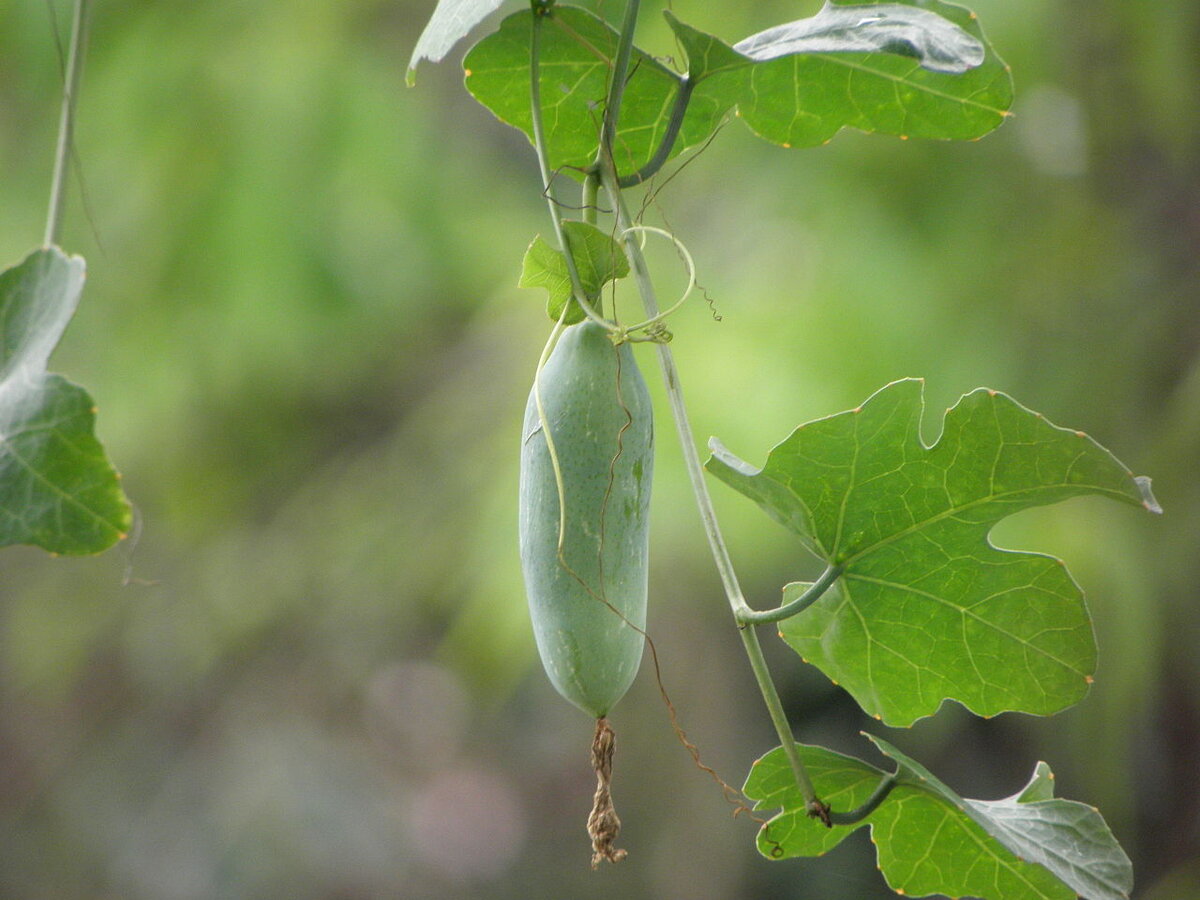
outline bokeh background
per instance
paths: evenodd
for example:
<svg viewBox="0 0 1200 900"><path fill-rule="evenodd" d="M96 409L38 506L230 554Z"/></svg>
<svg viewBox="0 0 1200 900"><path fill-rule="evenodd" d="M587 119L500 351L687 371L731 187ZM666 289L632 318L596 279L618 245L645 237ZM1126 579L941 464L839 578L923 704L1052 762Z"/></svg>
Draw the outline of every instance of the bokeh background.
<svg viewBox="0 0 1200 900"><path fill-rule="evenodd" d="M138 0L95 3L64 246L90 262L84 302L51 366L90 388L100 408L99 428L138 508L139 534L98 559L53 559L29 547L4 550L0 594L0 896L18 898L849 898L887 897L864 833L818 862L767 863L752 848L753 833L675 741L648 667L613 716L619 739L615 793L631 858L597 873L588 870L589 720L554 694L539 669L526 617L515 548L516 450L526 391L548 329L540 296L515 288L523 248L548 225L530 147L461 90L460 49L405 89L404 67L433 0ZM707 295L671 321L695 427L756 462L798 422L852 407L895 377L926 376L932 438L940 410L979 384L1005 390L1058 423L1087 430L1156 486L1164 517L1088 499L1021 515L1001 526L997 543L1061 554L1088 593L1102 654L1097 683L1083 704L1051 720L1012 715L977 722L954 704L903 733L881 728L797 657L772 647L771 660L799 736L872 758L859 729L880 731L970 797L996 798L1017 791L1039 758L1052 762L1061 794L1099 805L1136 863L1139 899L1195 900L1200 891L1200 194L1200 7L1195 0L974 0L990 37L1013 67L1019 93L1012 122L980 143L941 144L844 133L823 150L785 151L758 142L737 121L658 194L647 221L668 223L694 252ZM662 656L664 681L704 759L733 783L774 743L702 539L664 407L660 411L650 626ZM65 43L70 11L66 0L0 3L0 261L13 264L41 240L62 77L54 27ZM731 491L713 489L748 596L765 608L783 584L814 571L790 537ZM675 2L681 17L731 39L817 10L817 0ZM642 43L654 53L675 52L649 1ZM679 287L679 267L668 247L654 257L664 295ZM657 391L654 357L640 357Z"/></svg>

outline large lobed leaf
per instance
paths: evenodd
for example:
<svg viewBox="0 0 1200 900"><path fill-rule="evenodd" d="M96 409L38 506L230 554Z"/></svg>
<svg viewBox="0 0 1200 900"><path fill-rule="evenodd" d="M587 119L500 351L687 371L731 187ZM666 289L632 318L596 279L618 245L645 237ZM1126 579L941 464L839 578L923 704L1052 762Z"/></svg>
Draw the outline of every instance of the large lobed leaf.
<svg viewBox="0 0 1200 900"><path fill-rule="evenodd" d="M857 409L805 424L771 451L761 471L739 459L714 440L708 470L759 505L797 535L810 552L844 571L833 587L809 608L782 623L781 636L802 656L848 690L868 713L900 727L935 712L945 698L957 699L978 715L992 715L1009 709L1048 715L1076 702L1086 693L1096 662L1091 623L1080 591L1058 559L1040 554L999 550L987 540L992 526L1013 512L1091 493L1159 511L1148 484L1085 434L1057 427L1000 393L981 389L967 394L946 414L942 436L931 448L920 441L923 382L909 378L883 388Z"/></svg>
<svg viewBox="0 0 1200 900"><path fill-rule="evenodd" d="M919 764L879 738L870 737L882 753L895 761L897 784L878 807L860 823L829 828L809 816L783 749L777 748L755 762L743 790L759 810L781 810L759 829L758 848L772 859L822 855L858 828L869 825L881 870L892 889L909 896L943 895L991 900L1072 900L1078 895L1093 900L1126 900L1132 888L1132 866L1101 816L1092 806L1053 797L1053 776L1047 764L1039 762L1029 784L1017 794L999 801L965 800ZM864 804L886 773L861 760L819 747L798 747L819 796L837 812L849 812Z"/></svg>
<svg viewBox="0 0 1200 900"><path fill-rule="evenodd" d="M733 108L758 135L786 146L809 146L825 142L843 127L898 135L950 139L976 139L999 125L1012 102L1012 91L1007 66L990 50L971 12L939 0L903 0L877 4L827 4L816 16L764 31L733 45L694 29L665 13L690 64L686 80L635 47L614 154L619 173L632 174L649 161L664 138L682 90L688 90L686 112L668 156L708 140ZM541 44L541 89L550 167L585 167L594 160L617 33L601 19L576 7L556 7L543 20ZM529 67L533 14L527 10L504 19L498 32L481 40L464 59L467 89L499 118L533 136L529 104Z"/></svg>
<svg viewBox="0 0 1200 900"><path fill-rule="evenodd" d="M0 547L26 542L60 554L98 553L125 536L130 526L131 512L115 473L94 433L94 403L85 390L46 370L48 359L74 313L85 280L85 262L52 247L36 251L19 264L0 273Z"/></svg>

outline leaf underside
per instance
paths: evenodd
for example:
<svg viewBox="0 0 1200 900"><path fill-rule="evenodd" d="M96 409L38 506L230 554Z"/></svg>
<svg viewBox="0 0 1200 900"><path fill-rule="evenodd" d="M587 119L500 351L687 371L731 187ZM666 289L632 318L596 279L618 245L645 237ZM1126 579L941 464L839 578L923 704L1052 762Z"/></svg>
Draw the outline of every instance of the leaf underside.
<svg viewBox="0 0 1200 900"><path fill-rule="evenodd" d="M502 4L503 0L439 0L434 12L418 40L408 66L407 80L410 85L415 81L415 68L424 59L436 62L444 58L453 46L481 21Z"/></svg>
<svg viewBox="0 0 1200 900"><path fill-rule="evenodd" d="M94 403L85 390L46 370L48 359L75 311L85 277L84 261L52 247L36 251L19 264L0 273L0 546L29 543L59 554L85 554L101 552L123 537L130 527L131 512L115 473L94 433Z"/></svg>
<svg viewBox="0 0 1200 900"><path fill-rule="evenodd" d="M1078 894L1093 900L1126 900L1132 888L1132 866L1098 811L1082 803L1053 797L1053 775L1046 763L1039 763L1028 785L1014 796L998 801L965 800L920 765L878 737L868 736L882 753L895 761L899 783L879 806L859 824L829 828L809 816L782 748L776 748L754 763L744 789L758 810L781 810L760 829L757 845L765 857L777 859L823 855L856 829L869 825L881 872L894 891L916 897L934 894L988 900L1073 900ZM861 760L823 748L802 745L798 748L819 796L837 812L848 812L864 804L885 773Z"/></svg>
<svg viewBox="0 0 1200 900"><path fill-rule="evenodd" d="M764 31L732 46L666 15L688 60L692 95L670 156L708 140L733 109L760 136L777 144L796 147L822 144L844 127L895 135L948 139L976 139L1000 125L1013 99L1009 69L988 45L973 15L963 8L934 0L906 0L879 4L829 4L816 16ZM617 33L604 21L579 8L557 6L542 24L540 72L550 167L586 167L594 161ZM467 89L500 119L532 136L528 83L533 13L526 11L505 18L498 31L479 42L464 59ZM613 154L620 175L633 174L652 158L667 129L684 78L635 47Z"/></svg>
<svg viewBox="0 0 1200 900"><path fill-rule="evenodd" d="M595 304L605 283L628 276L629 266L623 250L610 234L584 222L565 219L563 225L584 293ZM552 247L538 235L526 250L518 287L543 288L548 292L547 314L554 321L558 321L566 304L570 304L563 324L572 325L585 319L584 311L575 300L564 253Z"/></svg>
<svg viewBox="0 0 1200 900"><path fill-rule="evenodd" d="M850 692L865 711L891 725L906 726L953 698L984 717L1011 710L1046 715L1076 703L1087 691L1095 665L1095 648L1090 619L1081 592L1058 559L1045 555L996 549L987 539L992 526L1013 512L1093 493L1159 511L1146 479L1136 478L1115 457L1083 433L1059 428L1003 394L981 389L964 396L945 416L943 434L931 448L920 441L923 382L909 378L886 386L857 409L805 424L771 451L761 471L739 459L714 440L707 470L760 505L824 562L844 568L841 577L815 604L782 623L781 636L794 650Z"/></svg>

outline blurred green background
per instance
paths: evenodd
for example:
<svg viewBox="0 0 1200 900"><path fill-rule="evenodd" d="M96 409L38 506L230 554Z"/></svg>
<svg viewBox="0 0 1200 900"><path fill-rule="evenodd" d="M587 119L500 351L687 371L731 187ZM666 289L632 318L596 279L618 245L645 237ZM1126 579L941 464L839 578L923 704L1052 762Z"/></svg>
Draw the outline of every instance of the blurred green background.
<svg viewBox="0 0 1200 900"><path fill-rule="evenodd" d="M464 94L456 61L421 68L416 90L403 87L408 55L434 0L98 1L81 100L74 185L62 245L89 260L86 296L51 366L90 388L100 408L99 429L138 509L139 534L98 559L52 559L27 547L4 551L0 593L0 896L19 898L873 898L887 896L863 832L821 861L768 863L753 851L753 834L675 741L648 667L613 716L619 742L614 789L630 859L593 874L584 826L593 784L586 757L593 723L552 692L536 661L518 572L515 519L517 444L526 391L549 326L538 295L514 287L526 243L549 228L531 149ZM1086 499L1020 516L998 530L996 543L1061 554L1089 597L1102 654L1097 684L1082 705L1052 720L1010 715L978 722L953 704L906 732L879 728L820 674L775 646L770 655L799 737L873 758L858 729L878 730L966 795L993 799L1018 790L1039 758L1054 765L1060 794L1098 804L1135 862L1140 899L1200 898L1200 307L1200 6L1193 0L975 0L974 8L1017 78L1016 118L981 143L939 144L845 133L823 150L783 151L758 142L736 121L660 195L647 221L668 222L693 252L716 313L698 301L671 322L696 430L756 462L798 422L851 407L898 376L926 376L932 438L940 410L979 384L1005 390L1059 424L1085 429L1155 484L1164 517ZM700 532L665 409L661 405L650 619L668 689L704 759L733 784L773 741ZM0 4L0 262L13 264L40 241L62 81L51 12L64 42L70 11L65 0ZM770 606L780 585L814 571L790 537L731 491L713 488L748 597ZM817 0L675 2L683 19L732 39L816 11ZM675 52L649 1L642 43L655 54ZM654 257L664 295L681 280L672 252ZM639 351L649 382L659 387L653 355Z"/></svg>

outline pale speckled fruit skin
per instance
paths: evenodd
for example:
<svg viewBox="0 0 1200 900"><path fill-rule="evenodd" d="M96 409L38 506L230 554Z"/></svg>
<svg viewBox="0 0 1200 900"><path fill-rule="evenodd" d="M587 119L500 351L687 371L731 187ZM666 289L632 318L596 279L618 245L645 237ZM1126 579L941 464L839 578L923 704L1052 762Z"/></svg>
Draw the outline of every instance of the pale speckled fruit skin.
<svg viewBox="0 0 1200 900"><path fill-rule="evenodd" d="M603 717L624 694L638 672L643 650L643 636L598 598L603 597L632 624L646 628L649 508L653 470L653 429L651 400L628 343L616 348L602 327L588 322L566 328L539 376L542 402L561 468L564 484L566 516L563 557L570 570L558 559L559 503L555 477L532 390L524 419L520 477L519 528L522 566L536 642L546 671L557 691L591 716Z"/></svg>

